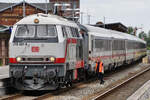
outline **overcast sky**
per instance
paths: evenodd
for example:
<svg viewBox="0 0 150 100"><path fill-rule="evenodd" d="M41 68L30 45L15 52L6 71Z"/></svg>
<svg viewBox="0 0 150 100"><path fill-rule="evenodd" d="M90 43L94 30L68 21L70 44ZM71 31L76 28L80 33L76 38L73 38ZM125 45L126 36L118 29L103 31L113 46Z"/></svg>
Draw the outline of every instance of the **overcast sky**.
<svg viewBox="0 0 150 100"><path fill-rule="evenodd" d="M97 22L98 21L103 21L105 15L105 22L108 23L120 22L125 25L128 26L139 27L143 27L143 29L145 32L149 32L147 31L150 30L150 0L80 0L81 4L81 11L84 12L84 19L83 23L86 24L87 24L87 12L90 16L91 14L91 23L93 24ZM19 2L23 0L21 0L0 0L2 2ZM46 0L26 0L28 2L46 2ZM141 31L139 28L139 32ZM48 1L50 0L47 0Z"/></svg>
<svg viewBox="0 0 150 100"><path fill-rule="evenodd" d="M127 26L139 27L143 27L143 29L145 32L149 32L147 31L150 30L150 0L81 0L81 5L82 3L81 10L82 11L86 13L88 12L91 16L92 14L91 21L92 19L94 23L95 22L98 20L102 20L103 22L104 18L103 19L104 15L106 18L105 22L107 23L120 22ZM139 31L141 31L140 28Z"/></svg>

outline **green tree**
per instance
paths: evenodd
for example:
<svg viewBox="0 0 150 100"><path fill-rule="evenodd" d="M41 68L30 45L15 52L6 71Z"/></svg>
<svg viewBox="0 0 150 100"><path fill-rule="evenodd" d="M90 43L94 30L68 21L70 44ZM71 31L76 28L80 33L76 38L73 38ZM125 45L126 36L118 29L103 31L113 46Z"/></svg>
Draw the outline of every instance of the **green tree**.
<svg viewBox="0 0 150 100"><path fill-rule="evenodd" d="M133 34L134 28L130 26L128 28L128 34Z"/></svg>
<svg viewBox="0 0 150 100"><path fill-rule="evenodd" d="M150 50L150 32L149 30L148 35L146 40L147 44L147 49Z"/></svg>
<svg viewBox="0 0 150 100"><path fill-rule="evenodd" d="M147 39L147 34L143 31L139 33L138 37L146 41Z"/></svg>
<svg viewBox="0 0 150 100"><path fill-rule="evenodd" d="M150 38L150 29L148 33L148 38Z"/></svg>

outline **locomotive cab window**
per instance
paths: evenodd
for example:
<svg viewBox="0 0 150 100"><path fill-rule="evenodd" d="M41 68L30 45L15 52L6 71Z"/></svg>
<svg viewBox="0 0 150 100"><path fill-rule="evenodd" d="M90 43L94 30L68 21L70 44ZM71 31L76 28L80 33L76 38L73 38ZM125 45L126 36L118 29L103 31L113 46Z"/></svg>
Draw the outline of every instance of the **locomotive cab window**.
<svg viewBox="0 0 150 100"><path fill-rule="evenodd" d="M19 38L24 37L34 37L35 33L35 26L31 25L19 25L17 28L17 30L15 36L17 37L21 37Z"/></svg>
<svg viewBox="0 0 150 100"><path fill-rule="evenodd" d="M37 36L40 37L56 37L57 35L56 26L52 25L38 25L37 28Z"/></svg>
<svg viewBox="0 0 150 100"><path fill-rule="evenodd" d="M58 38L56 25L28 25L24 24L26 25L18 25L16 31L15 36L13 40L13 42L37 42L35 43L39 42L43 42L54 43L58 42Z"/></svg>

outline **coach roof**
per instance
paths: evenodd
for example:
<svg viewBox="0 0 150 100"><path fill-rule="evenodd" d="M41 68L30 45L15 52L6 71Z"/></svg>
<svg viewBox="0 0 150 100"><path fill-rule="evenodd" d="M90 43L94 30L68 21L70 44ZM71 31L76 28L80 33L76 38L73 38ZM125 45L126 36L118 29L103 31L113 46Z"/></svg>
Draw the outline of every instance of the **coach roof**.
<svg viewBox="0 0 150 100"><path fill-rule="evenodd" d="M88 29L89 33L89 34L102 37L106 37L110 38L111 37L112 38L123 39L136 41L144 43L147 43L145 41L135 36L125 33L112 30L110 30L102 28L91 26L87 25L83 25Z"/></svg>
<svg viewBox="0 0 150 100"><path fill-rule="evenodd" d="M118 34L115 33L117 32L110 30L106 29L97 27L86 25L85 25L89 32L89 34L96 36L98 36L108 38L113 38L124 39L126 38Z"/></svg>
<svg viewBox="0 0 150 100"><path fill-rule="evenodd" d="M37 14L31 15L24 18L15 24L18 24L16 25L21 24L35 24L34 21L36 19L40 20L38 21L40 22L36 25L41 24L52 24L57 25L55 24L63 25L67 26L78 27L76 23L72 21L70 21L64 18L60 17L56 15L48 14L39 13Z"/></svg>

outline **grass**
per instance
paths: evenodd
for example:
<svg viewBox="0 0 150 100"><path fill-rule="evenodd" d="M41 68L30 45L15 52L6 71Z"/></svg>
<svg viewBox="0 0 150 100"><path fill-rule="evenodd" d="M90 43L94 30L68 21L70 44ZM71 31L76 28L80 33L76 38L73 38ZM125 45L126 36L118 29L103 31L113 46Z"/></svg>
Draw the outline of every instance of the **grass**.
<svg viewBox="0 0 150 100"><path fill-rule="evenodd" d="M147 50L150 50L150 47L148 46L147 45Z"/></svg>

